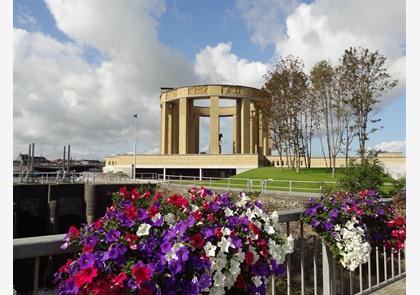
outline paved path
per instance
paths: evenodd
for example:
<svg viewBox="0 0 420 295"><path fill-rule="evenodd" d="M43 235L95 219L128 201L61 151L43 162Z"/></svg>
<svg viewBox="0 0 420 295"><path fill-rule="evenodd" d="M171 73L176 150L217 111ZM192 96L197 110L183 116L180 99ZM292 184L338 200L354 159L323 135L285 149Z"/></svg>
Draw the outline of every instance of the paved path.
<svg viewBox="0 0 420 295"><path fill-rule="evenodd" d="M370 294L377 295L405 295L406 293L406 278L403 278L391 284L372 293Z"/></svg>

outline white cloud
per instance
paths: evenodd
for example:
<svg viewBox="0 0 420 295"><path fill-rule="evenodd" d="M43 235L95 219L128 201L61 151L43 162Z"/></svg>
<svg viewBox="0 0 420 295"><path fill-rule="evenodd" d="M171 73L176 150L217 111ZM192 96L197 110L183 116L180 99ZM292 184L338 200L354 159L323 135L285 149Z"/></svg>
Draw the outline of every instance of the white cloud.
<svg viewBox="0 0 420 295"><path fill-rule="evenodd" d="M388 152L401 152L405 153L406 147L406 141L391 141L389 142L383 142L374 146L375 151L376 150L380 150Z"/></svg>
<svg viewBox="0 0 420 295"><path fill-rule="evenodd" d="M26 152L28 143L34 142L38 145L36 151L46 154L59 154L64 145L72 144L72 151L88 150L98 158L113 153L130 152L133 148L133 121L132 114L138 113L138 152L157 152L159 145L160 116L159 99L160 87L194 84L197 80L191 63L180 53L160 43L157 37L158 18L166 10L163 2L138 1L129 3L73 1L47 1L48 6L60 29L75 42L62 42L40 33L31 33L18 29L14 29L14 147L15 155L20 152ZM89 63L83 53L90 47L96 49L105 57L96 65Z"/></svg>
<svg viewBox="0 0 420 295"><path fill-rule="evenodd" d="M250 61L240 58L231 52L232 47L232 43L220 43L213 47L208 46L196 54L195 66L194 66L196 74L200 77L202 81L206 81L206 83L222 83L235 84L256 87L261 87L264 80L263 75L268 71L268 65L257 61Z"/></svg>
<svg viewBox="0 0 420 295"><path fill-rule="evenodd" d="M287 1L285 5L273 5L270 10L259 2L245 2L248 10L240 9L245 3L239 2L239 10L247 23L253 31L253 40L258 45L274 44L276 56L292 54L303 59L307 72L318 61L322 59L329 59L334 62L343 54L344 50L352 46L359 46L368 48L372 50L378 50L388 58L387 67L393 78L399 79L398 86L383 98L383 104L401 96L405 89L405 1L332 1L318 0L308 4L303 3L296 7L296 3Z"/></svg>
<svg viewBox="0 0 420 295"><path fill-rule="evenodd" d="M294 0L288 1L283 0L267 1L252 1L242 0L236 2L236 8L241 13L245 20L247 25L253 32L251 40L255 43L263 47L273 43L279 42L283 38L286 29L285 24L282 20L298 6L298 1Z"/></svg>

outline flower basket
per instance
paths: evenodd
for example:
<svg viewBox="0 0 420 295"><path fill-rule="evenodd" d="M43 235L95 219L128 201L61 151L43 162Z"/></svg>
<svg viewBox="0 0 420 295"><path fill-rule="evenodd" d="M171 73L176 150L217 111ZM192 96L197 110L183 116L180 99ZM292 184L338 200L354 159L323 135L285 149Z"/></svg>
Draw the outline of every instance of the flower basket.
<svg viewBox="0 0 420 295"><path fill-rule="evenodd" d="M233 196L229 194L216 195L204 188L190 190L187 197L175 194L167 198L158 193L153 196L147 192L141 195L135 190L129 191L122 187L113 197L113 203L104 216L91 224L78 229L71 227L64 240L63 249L73 244L80 250L76 259L70 260L58 270L55 276L59 294L223 294L228 293L241 294L264 293L268 278L274 274L278 275L284 272L285 255L293 251L293 239L282 234L279 227L277 213L267 214L259 201L252 202L246 195Z"/></svg>
<svg viewBox="0 0 420 295"><path fill-rule="evenodd" d="M322 197L318 200L310 199L305 205L305 211L303 215L303 219L305 223L310 225L313 231L320 235L323 240L328 244L334 257L347 269L352 271L368 260L372 247L379 246L398 251L404 247L405 235L405 219L397 215L392 207L384 204L378 193L372 190L365 190L356 194L349 192L346 193L338 192L327 197Z"/></svg>

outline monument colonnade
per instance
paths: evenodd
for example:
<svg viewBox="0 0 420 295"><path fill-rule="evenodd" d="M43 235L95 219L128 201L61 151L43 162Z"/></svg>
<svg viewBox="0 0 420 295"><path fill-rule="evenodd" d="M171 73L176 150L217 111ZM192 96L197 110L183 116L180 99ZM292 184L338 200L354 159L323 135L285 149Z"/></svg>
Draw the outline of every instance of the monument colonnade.
<svg viewBox="0 0 420 295"><path fill-rule="evenodd" d="M209 150L210 154L219 154L220 117L233 117L233 147L232 154L247 154L259 153L265 155L270 155L268 121L256 104L260 100L257 89L249 87L232 85L197 85L177 88L161 88L160 102L161 112L161 154L199 154L200 117L210 117L210 141ZM220 107L219 99L232 99L236 101L236 106ZM195 99L209 99L209 107L197 106L193 105Z"/></svg>

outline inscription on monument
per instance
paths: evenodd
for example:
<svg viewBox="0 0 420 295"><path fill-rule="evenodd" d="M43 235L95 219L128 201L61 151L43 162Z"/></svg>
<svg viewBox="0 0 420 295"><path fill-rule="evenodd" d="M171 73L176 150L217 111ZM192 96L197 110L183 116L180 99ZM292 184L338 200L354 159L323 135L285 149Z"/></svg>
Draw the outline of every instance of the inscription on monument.
<svg viewBox="0 0 420 295"><path fill-rule="evenodd" d="M166 95L167 99L171 99L176 97L176 90L168 92L167 93Z"/></svg>
<svg viewBox="0 0 420 295"><path fill-rule="evenodd" d="M222 86L222 94L231 95L240 95L241 93L241 89L240 87L228 86Z"/></svg>
<svg viewBox="0 0 420 295"><path fill-rule="evenodd" d="M202 94L207 94L207 86L197 86L193 87L189 87L188 89L188 93L189 95Z"/></svg>

